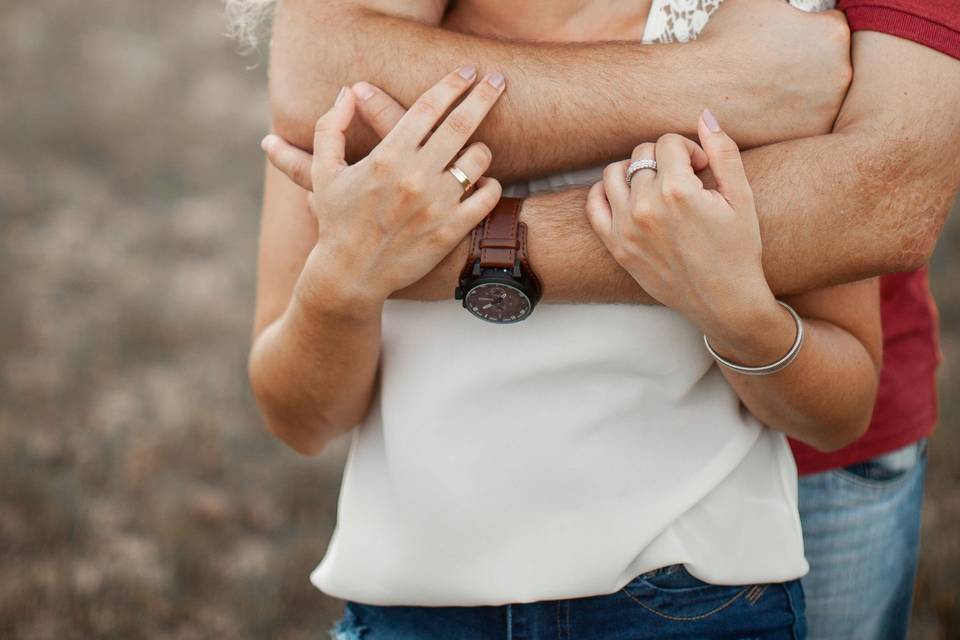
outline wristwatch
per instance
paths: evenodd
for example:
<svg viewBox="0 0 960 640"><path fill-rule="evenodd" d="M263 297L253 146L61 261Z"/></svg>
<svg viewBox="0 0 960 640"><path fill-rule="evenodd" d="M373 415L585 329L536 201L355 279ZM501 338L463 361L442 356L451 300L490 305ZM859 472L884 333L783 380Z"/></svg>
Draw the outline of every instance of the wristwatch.
<svg viewBox="0 0 960 640"><path fill-rule="evenodd" d="M454 298L463 301L463 307L480 319L499 324L515 323L529 317L542 295L542 284L530 265L527 249L527 226L518 220L523 198L502 198L490 214L472 231L468 259L461 273Z"/></svg>

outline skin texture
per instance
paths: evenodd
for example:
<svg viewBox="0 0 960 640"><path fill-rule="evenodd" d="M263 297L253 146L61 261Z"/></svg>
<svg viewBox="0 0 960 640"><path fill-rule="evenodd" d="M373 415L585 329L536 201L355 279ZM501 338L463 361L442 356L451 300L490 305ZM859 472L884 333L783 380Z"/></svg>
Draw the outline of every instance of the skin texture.
<svg viewBox="0 0 960 640"><path fill-rule="evenodd" d="M591 226L615 260L661 303L680 312L709 338L712 347L728 359L751 367L775 362L791 348L796 332L794 318L777 302L763 275L760 229L753 196L736 143L723 131L710 111L705 111L698 124L700 146L677 134L664 135L655 143L643 143L634 149L632 160L657 159L658 171L642 170L626 185L627 161L610 165L588 196L587 211ZM872 280L791 299L805 317L805 341L798 357L783 371L764 377L744 376L724 367L720 369L749 410L765 424L824 450L843 446L867 429L877 389L882 351L876 280ZM717 181L717 189L706 188L695 172L709 166Z"/></svg>
<svg viewBox="0 0 960 640"><path fill-rule="evenodd" d="M955 61L914 44L872 32L855 35L854 51L857 74L834 134L770 146L745 153L742 160L754 191L763 243L763 265L771 289L781 295L912 266L929 253L957 178L957 167L941 161L947 149L958 141L957 125L949 116L957 94ZM529 199L523 217L531 228L530 248L550 300L642 301L642 288L606 251L584 216L585 190ZM807 393L779 399L784 408L779 417L763 414L764 395L753 388L736 388L750 409L767 422L792 421L786 428L817 429L820 425L803 422L811 415L827 415L826 372L836 366L841 380L864 365L864 350L872 357L876 343L876 284L869 283L821 290L789 299L810 323L823 323L825 337L843 343L857 337L845 356L816 351L808 367L820 373L808 381ZM268 169L261 254L261 284L258 299L258 328L270 326L289 308L299 270L316 239L304 225L306 195L276 170ZM398 292L409 297L448 299L466 251L463 244L424 279ZM379 93L357 103L363 117L384 134L397 119L383 106L389 99ZM783 323L784 318L757 314L752 332L780 337L778 348L792 339L792 327ZM831 449L865 426L855 408L847 414L840 440L818 438L813 445ZM750 346L718 339L728 356ZM870 395L871 376L865 375L865 388L850 394L858 398ZM299 426L311 421L307 412L288 422ZM708 170L699 175L707 187L715 184ZM332 433L352 425L327 425ZM296 353L273 355L278 363ZM580 128L590 126L591 119L580 119ZM255 385L264 383L263 376L253 376Z"/></svg>
<svg viewBox="0 0 960 640"><path fill-rule="evenodd" d="M875 282L818 291L790 300L806 318L811 335L803 355L788 372L766 379L743 380L740 376L728 376L747 406L764 421L824 449L841 446L860 433L866 426L876 382L876 368L879 361L879 325ZM767 362L782 354L793 338L792 323L780 310L760 304L754 317L739 318L752 336L772 337L769 342L748 341L739 336L704 326L714 339L714 346L733 359L748 363ZM374 96L360 102L361 113L373 126L387 132L403 108L398 105L388 108L385 94L374 92ZM434 273L457 270L463 260L447 258ZM825 380L851 380L838 399L836 386L826 386ZM272 292L274 310L288 303L291 298ZM862 123L847 109L847 126L854 128ZM270 321L269 305L260 305L258 309L265 323ZM622 282L625 271L610 258L613 269L605 273L619 273ZM589 239L600 240L588 233L578 239L589 252ZM268 189L280 176L272 172L268 176ZM584 220L581 198L576 220ZM354 87L355 92L369 94L369 87ZM327 431L335 432L350 425L335 425ZM637 277L625 279L634 283L631 290L637 292ZM583 269L582 252L574 266ZM712 184L710 174L702 173L708 185ZM749 173L749 152L743 159ZM297 188L286 184L291 196ZM293 154L295 150L287 148L282 153ZM384 98L378 108L376 100L380 97ZM880 36L888 42L899 40ZM911 45L915 52L924 48ZM295 276L296 267L289 272Z"/></svg>
<svg viewBox="0 0 960 640"><path fill-rule="evenodd" d="M587 202L588 220L616 263L664 304L680 312L710 338L712 346L729 359L754 366L775 361L790 348L796 330L792 317L778 304L763 275L760 231L753 197L736 143L719 129L712 114L707 112L716 131L709 130L701 119L698 132L707 152L678 134L663 135L656 144L644 143L635 148L632 159L657 158L662 165L658 173L640 172L629 191L624 179L627 161L611 164L604 173L604 181L593 186ZM784 372L764 377L743 376L728 370L722 371L750 411L768 425L825 451L845 446L864 433L869 423L877 387L882 351L877 280L869 280L789 298L790 302L804 318L807 335L801 355ZM315 183L292 169L312 157L271 135L264 144L277 167L309 191ZM707 190L694 172L709 167L718 178L717 190ZM388 110L377 110L381 117L402 122L405 110L396 102ZM338 344L339 335L331 333L314 337L322 344ZM337 297L326 294L319 306L336 304ZM379 318L383 305L371 311Z"/></svg>
<svg viewBox="0 0 960 640"><path fill-rule="evenodd" d="M723 121L737 124L732 133L741 145L750 146L829 132L849 82L849 33L838 13L804 14L777 0L727 0L700 40L683 47L639 44L648 4L543 0L499 5L489 2L460 2L444 17L444 3L433 1L360 0L346 1L282 0L275 15L271 60L271 97L276 133L309 151L313 124L341 87L364 79L385 90L406 107L453 64L471 62L482 70L501 69L512 81L513 89L477 133L495 152L490 174L506 182L625 158L638 141L653 140L666 131L695 135L694 124L703 106L709 104ZM368 130L356 126L348 137L350 159L363 157L378 139ZM452 31L481 27L486 38ZM562 42L570 39L621 40L610 42ZM523 123L524 136L516 135L517 123ZM585 133L583 114L592 114ZM416 60L416 64L396 64L397 60ZM542 42L548 33L555 42Z"/></svg>
<svg viewBox="0 0 960 640"><path fill-rule="evenodd" d="M492 73L476 82L476 68L466 66L445 76L406 112L376 149L360 162L348 166L345 161L345 132L357 111L354 93L344 88L331 109L316 123L310 181L315 188L308 198L308 208L315 221L315 242L297 278L296 289L284 314L260 332L250 356L252 386L272 432L293 448L304 453L319 450L334 431L331 427L356 424L366 413L372 396L380 348L380 322L384 300L394 291L415 282L434 267L474 227L488 215L501 197L500 185L494 179L480 179L489 166L491 154L483 143L473 143L460 153L478 125L504 92L504 77ZM479 186L464 197L462 186L445 169L456 156L458 165Z"/></svg>

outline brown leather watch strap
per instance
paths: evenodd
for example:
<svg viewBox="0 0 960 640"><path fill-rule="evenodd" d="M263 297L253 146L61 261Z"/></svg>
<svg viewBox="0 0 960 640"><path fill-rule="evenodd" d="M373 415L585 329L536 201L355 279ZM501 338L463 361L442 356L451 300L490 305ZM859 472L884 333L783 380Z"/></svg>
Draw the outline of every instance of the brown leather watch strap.
<svg viewBox="0 0 960 640"><path fill-rule="evenodd" d="M461 273L461 281L469 276L478 260L481 267L511 269L519 262L525 272L537 287L538 292L542 291L542 286L530 264L527 248L527 226L518 220L523 198L502 198L487 217L473 229L471 236L468 258Z"/></svg>
<svg viewBox="0 0 960 640"><path fill-rule="evenodd" d="M467 263L461 275L467 276L478 259L481 267L512 268L519 257L524 263L524 267L529 268L525 243L526 238L525 225L519 222L519 214L523 202L523 198L502 198L487 217L475 227L472 233ZM521 239L521 228L523 232Z"/></svg>
<svg viewBox="0 0 960 640"><path fill-rule="evenodd" d="M529 260L529 255L527 249L527 225L523 222L519 223L518 239L519 249L518 258L524 270L534 283L537 289L538 295L542 295L543 289L541 281L532 267Z"/></svg>
<svg viewBox="0 0 960 640"><path fill-rule="evenodd" d="M513 268L517 260L519 231L518 226L520 210L523 200L518 198L502 198L486 218L480 241L480 267Z"/></svg>

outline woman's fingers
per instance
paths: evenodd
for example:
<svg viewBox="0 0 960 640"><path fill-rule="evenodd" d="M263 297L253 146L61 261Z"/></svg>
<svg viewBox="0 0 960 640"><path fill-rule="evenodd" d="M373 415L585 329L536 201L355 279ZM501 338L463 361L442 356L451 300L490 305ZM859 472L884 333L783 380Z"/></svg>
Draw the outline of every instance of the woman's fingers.
<svg viewBox="0 0 960 640"><path fill-rule="evenodd" d="M688 211L695 198L703 193L703 184L695 173L695 169L707 167L707 158L702 149L694 142L678 134L667 134L659 138L656 147L658 168L655 189L659 200L670 206L678 208L683 211Z"/></svg>
<svg viewBox="0 0 960 640"><path fill-rule="evenodd" d="M320 117L316 123L314 135L314 151L312 155L294 146L275 134L269 134L261 141L261 146L271 163L294 182L305 190L312 191L315 183L347 166L345 159L346 132L355 114L356 100L351 90L343 86L338 95L332 108Z"/></svg>
<svg viewBox="0 0 960 640"><path fill-rule="evenodd" d="M631 156L631 162L641 160L657 161L656 144L648 142L637 145L634 149ZM657 171L653 169L641 169L633 173L629 186L632 192L634 185L638 187L655 179Z"/></svg>
<svg viewBox="0 0 960 640"><path fill-rule="evenodd" d="M345 166L345 147L346 143L345 134L355 114L355 99L351 91L347 87L342 87L332 108L318 119L315 127L314 138L314 167L329 170L336 170Z"/></svg>
<svg viewBox="0 0 960 640"><path fill-rule="evenodd" d="M660 137L656 144L656 158L658 166L657 174L661 177L668 175L685 176L693 176L694 172L704 169L708 164L708 159L702 148L690 139L678 134L667 134Z"/></svg>
<svg viewBox="0 0 960 640"><path fill-rule="evenodd" d="M698 122L698 130L700 141L708 159L710 168L717 183L719 193L738 211L752 207L752 191L746 176L739 150L735 142L722 130L711 112L705 108Z"/></svg>
<svg viewBox="0 0 960 640"><path fill-rule="evenodd" d="M312 185L311 168L313 159L312 155L290 144L275 134L268 134L261 143L261 147L266 154L269 161L296 184L308 191L312 191Z"/></svg>
<svg viewBox="0 0 960 640"><path fill-rule="evenodd" d="M491 73L484 77L461 103L454 108L425 143L421 153L425 155L439 168L444 168L467 142L502 94L505 87L505 79L501 73Z"/></svg>
<svg viewBox="0 0 960 640"><path fill-rule="evenodd" d="M453 222L452 236L460 238L465 236L491 212L501 198L502 188L499 182L495 178L481 177L474 188L456 208Z"/></svg>
<svg viewBox="0 0 960 640"><path fill-rule="evenodd" d="M588 193L586 204L586 210L588 221L596 234L607 248L611 251L611 246L613 219L613 213L604 191L604 186L601 181L593 185Z"/></svg>
<svg viewBox="0 0 960 640"><path fill-rule="evenodd" d="M476 184L490 166L492 159L492 154L488 146L480 141L472 144L450 165L459 169L466 175L472 184ZM456 192L463 192L463 185L448 171L444 171L444 178Z"/></svg>
<svg viewBox="0 0 960 640"><path fill-rule="evenodd" d="M621 210L625 210L629 205L631 190L626 181L626 171L631 161L627 160L608 165L604 170L602 183L604 192L607 200L615 213ZM638 176L634 174L634 180ZM643 173L647 173L646 169Z"/></svg>
<svg viewBox="0 0 960 640"><path fill-rule="evenodd" d="M371 127L382 140L398 123L406 112L405 108L392 97L380 89L366 82L360 82L353 85L352 90L357 100L357 109L363 121Z"/></svg>
<svg viewBox="0 0 960 640"><path fill-rule="evenodd" d="M467 65L447 75L422 95L400 119L392 130L385 137L380 147L387 146L393 147L404 152L416 149L431 132L451 106L472 84L476 76L476 69L471 65Z"/></svg>

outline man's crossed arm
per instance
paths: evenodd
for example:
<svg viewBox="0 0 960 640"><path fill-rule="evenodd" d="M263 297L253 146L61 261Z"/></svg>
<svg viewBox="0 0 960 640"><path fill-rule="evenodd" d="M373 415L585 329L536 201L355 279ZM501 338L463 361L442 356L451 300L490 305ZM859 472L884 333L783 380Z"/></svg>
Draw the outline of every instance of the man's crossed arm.
<svg viewBox="0 0 960 640"><path fill-rule="evenodd" d="M949 160L960 141L960 122L954 116L960 106L960 62L912 42L876 33L862 31L854 36L854 81L832 133L769 145L743 155L761 217L765 270L774 292L787 294L919 266L930 254L960 176L960 164ZM671 112L623 95L623 80L603 73L602 62L587 55L571 56L564 62L569 78L592 75L604 81L585 92L574 83L546 82L572 96L531 93L537 58L514 52L497 66L506 73L514 101L499 107L499 117L477 136L493 146L495 158L512 145L519 151L510 158L532 168L528 175L625 156L633 144L673 128L682 132L694 126L695 116L686 124L669 122ZM302 129L311 130L316 88L321 87L332 95L343 82L364 77L402 95L404 90L367 72L378 67L389 76L399 58L382 52L380 44L391 41L399 50L409 28L430 39L427 49L445 60L477 59L481 39L445 31L413 20L374 12L350 13L351 21L386 20L376 38L360 27L351 37L307 39L286 29L317 29L321 24L292 18L287 12L307 10L305 6L284 6L277 14L271 84L279 133L302 142ZM643 301L643 292L606 253L583 216L584 189L528 199L522 216L530 227L530 247L550 300L585 301ZM419 298L448 298L465 253L463 248L416 288L402 293ZM683 66L697 56L693 45L663 47L638 45L672 57L671 76L691 74L707 92L720 81ZM633 107L650 110L649 118L621 114L627 132L614 137L605 118L612 94ZM401 67L410 78L394 78L418 90L440 73L419 62ZM330 64L331 52L341 46L358 52L357 69ZM764 127L758 119L734 123L735 113L721 111L722 124L728 129ZM693 92L663 103L692 110L698 98ZM721 38L725 5L709 25L716 40ZM582 52L631 43L576 44ZM784 121L784 134L771 139L789 139L796 128L795 122ZM502 176L522 175L507 163L499 166ZM301 107L300 116L292 116L297 96L311 109ZM369 138L355 137L357 150L370 145ZM561 133L572 118L580 131ZM748 103L753 96L732 93L730 97ZM661 93L674 86L664 75ZM636 74L654 83L655 73ZM542 128L544 112L554 117ZM505 44L490 40L491 49Z"/></svg>
<svg viewBox="0 0 960 640"><path fill-rule="evenodd" d="M461 64L474 63L484 71L501 70L512 86L475 136L489 145L495 153L490 175L507 182L623 159L638 141L653 140L666 131L695 135L695 124L702 108L708 104L744 147L829 132L849 82L849 34L839 14L804 14L780 0L728 0L712 19L703 37L680 48L667 44L645 45L635 40L599 42L523 42L471 35L441 27L447 2L440 0L280 0L274 20L270 80L275 129L283 138L307 150L312 144L313 123L332 101L340 87L363 79L383 89L407 107L440 77ZM355 159L367 154L377 139L359 126L351 131L349 152Z"/></svg>

